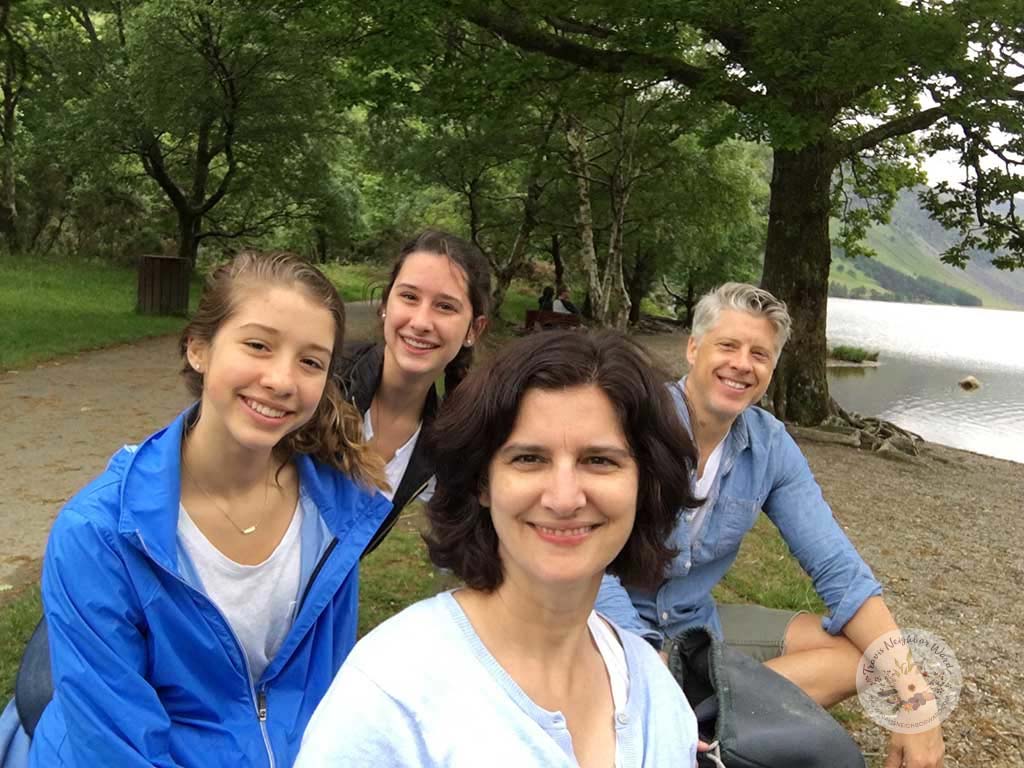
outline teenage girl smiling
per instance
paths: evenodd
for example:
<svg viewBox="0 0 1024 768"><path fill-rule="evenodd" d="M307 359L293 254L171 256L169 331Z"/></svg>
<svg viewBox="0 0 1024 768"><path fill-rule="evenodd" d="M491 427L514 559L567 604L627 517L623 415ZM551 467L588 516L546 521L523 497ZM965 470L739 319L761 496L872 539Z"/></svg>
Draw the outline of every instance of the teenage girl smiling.
<svg viewBox="0 0 1024 768"><path fill-rule="evenodd" d="M382 459L358 441L359 416L341 396L333 377L344 333L344 308L334 288L321 273L292 254L244 252L211 274L195 315L180 339L184 378L197 403L140 444L117 452L102 475L79 492L59 514L50 537L43 570L42 594L49 635L55 692L35 731L30 750L31 766L201 767L291 766L307 721L356 639L357 560L384 520L390 505L374 489L384 479Z"/></svg>
<svg viewBox="0 0 1024 768"><path fill-rule="evenodd" d="M474 349L486 327L490 300L490 271L486 259L474 245L452 234L428 229L409 241L400 251L382 295L380 313L383 341L347 346L338 381L341 388L363 416L363 432L372 450L385 461L389 490L384 494L393 501L393 511L374 539L371 549L386 535L404 507L418 496L429 497L434 463L419 437L437 413L439 398L435 384L443 376L446 393L452 392L469 370Z"/></svg>

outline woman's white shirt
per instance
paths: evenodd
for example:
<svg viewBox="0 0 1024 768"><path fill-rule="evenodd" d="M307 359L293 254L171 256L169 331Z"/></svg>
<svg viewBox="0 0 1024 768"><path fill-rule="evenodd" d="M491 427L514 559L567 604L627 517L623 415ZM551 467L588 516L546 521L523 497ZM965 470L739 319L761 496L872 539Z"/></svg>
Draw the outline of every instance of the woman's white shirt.
<svg viewBox="0 0 1024 768"><path fill-rule="evenodd" d="M379 626L356 645L313 716L304 737L296 768L322 768L361 765L412 768L455 768L543 766L547 768L577 768L571 737L563 714L537 706L489 653L451 592L417 603ZM685 697L656 652L640 637L616 629L591 626L613 681L613 701L615 696L616 768L655 768L696 765L697 723Z"/></svg>

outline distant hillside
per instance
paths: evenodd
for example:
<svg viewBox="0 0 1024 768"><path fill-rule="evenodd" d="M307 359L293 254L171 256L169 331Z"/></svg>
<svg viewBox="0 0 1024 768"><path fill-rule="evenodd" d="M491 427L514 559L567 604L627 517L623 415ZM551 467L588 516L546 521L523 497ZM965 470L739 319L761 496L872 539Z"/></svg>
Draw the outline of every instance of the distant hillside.
<svg viewBox="0 0 1024 768"><path fill-rule="evenodd" d="M970 305L1024 310L1024 271L1008 272L991 266L991 254L977 253L964 270L941 263L939 256L955 239L955 235L932 220L920 207L915 190L904 190L895 206L889 225L872 228L866 243L878 253L877 260L847 259L841 249L833 248L833 261L830 276L831 294L835 295L918 302Z"/></svg>

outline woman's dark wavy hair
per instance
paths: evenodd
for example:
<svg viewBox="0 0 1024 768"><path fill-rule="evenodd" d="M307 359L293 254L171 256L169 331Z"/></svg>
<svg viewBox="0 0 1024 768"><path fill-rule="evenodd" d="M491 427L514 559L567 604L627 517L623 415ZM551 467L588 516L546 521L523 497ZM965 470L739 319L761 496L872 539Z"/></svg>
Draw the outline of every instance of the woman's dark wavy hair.
<svg viewBox="0 0 1024 768"><path fill-rule="evenodd" d="M489 363L470 372L453 396L446 399L426 438L435 462L437 489L427 508L429 531L424 535L433 564L451 570L471 588L491 592L503 582L503 570L498 551L498 540L488 509L479 503L479 494L488 481L490 462L511 433L524 395L531 389L559 390L580 386L596 386L608 397L621 421L621 426L638 467L638 493L635 525L624 547L606 570L629 584L651 588L661 582L676 551L667 544L682 508L698 506L691 485L691 472L697 465L697 454L687 430L681 422L667 385L669 378L657 370L641 348L621 333L609 332L554 331L535 334L504 347Z"/></svg>
<svg viewBox="0 0 1024 768"><path fill-rule="evenodd" d="M489 314L491 284L489 263L480 250L473 244L455 235L438 230L427 229L417 235L403 246L394 264L388 281L382 292L381 308L386 306L390 293L407 257L413 253L423 252L446 257L461 269L466 278L467 292L472 308L472 320ZM473 358L473 348L463 346L457 355L445 368L445 393L450 393L456 388L469 371Z"/></svg>

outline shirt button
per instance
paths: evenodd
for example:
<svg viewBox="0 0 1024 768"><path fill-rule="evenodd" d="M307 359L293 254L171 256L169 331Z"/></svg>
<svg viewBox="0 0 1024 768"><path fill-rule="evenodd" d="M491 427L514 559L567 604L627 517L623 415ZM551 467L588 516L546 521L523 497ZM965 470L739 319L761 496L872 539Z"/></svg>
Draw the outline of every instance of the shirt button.
<svg viewBox="0 0 1024 768"><path fill-rule="evenodd" d="M689 560L687 560L684 565L686 569L690 569L691 565L691 561Z"/></svg>
<svg viewBox="0 0 1024 768"><path fill-rule="evenodd" d="M668 612L662 612L661 617L662 621L666 621L670 618Z"/></svg>
<svg viewBox="0 0 1024 768"><path fill-rule="evenodd" d="M628 723L629 719L627 714L623 713L619 713L616 717L618 723L624 725Z"/></svg>

